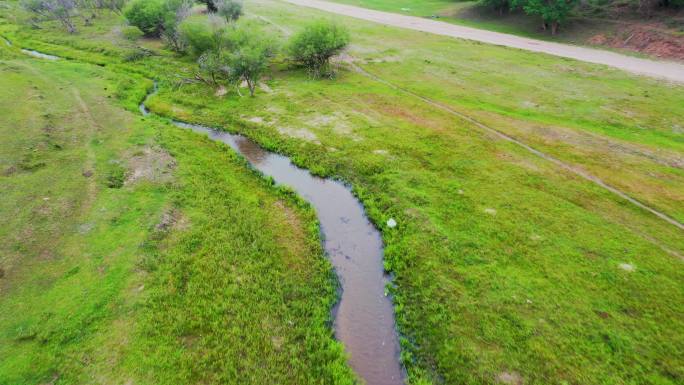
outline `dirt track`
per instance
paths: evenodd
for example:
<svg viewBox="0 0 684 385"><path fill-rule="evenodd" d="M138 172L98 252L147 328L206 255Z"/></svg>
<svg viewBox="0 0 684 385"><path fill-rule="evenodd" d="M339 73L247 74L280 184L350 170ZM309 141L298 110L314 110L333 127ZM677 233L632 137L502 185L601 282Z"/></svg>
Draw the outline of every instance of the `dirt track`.
<svg viewBox="0 0 684 385"><path fill-rule="evenodd" d="M477 41L537 52L615 67L632 73L684 83L684 65L672 62L643 59L602 50L544 41L450 24L443 22L422 18L367 9L359 7L316 0L283 0L292 4L314 8L333 13L352 17L391 26L416 30L441 35Z"/></svg>

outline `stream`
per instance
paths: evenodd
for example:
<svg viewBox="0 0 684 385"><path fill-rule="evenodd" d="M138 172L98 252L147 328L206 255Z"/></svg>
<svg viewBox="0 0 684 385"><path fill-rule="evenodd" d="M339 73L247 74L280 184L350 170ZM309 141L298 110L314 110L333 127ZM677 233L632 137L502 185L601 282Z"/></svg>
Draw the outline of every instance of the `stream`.
<svg viewBox="0 0 684 385"><path fill-rule="evenodd" d="M362 205L353 194L348 186L339 181L312 176L307 170L297 167L285 156L264 150L254 142L243 136L198 125L172 120L173 125L207 136L211 139L226 144L243 156L253 167L265 175L273 178L277 184L289 186L314 207L320 223L324 248L333 265L341 286L340 300L333 309L335 337L343 344L348 356L348 362L357 375L368 385L400 385L404 383L405 373L400 363L400 350L391 299L385 295L385 286L390 281L383 268L383 243L379 232L368 219ZM40 59L57 60L61 58L32 50L22 49L23 53ZM139 108L144 117L151 114L143 100ZM8 46L10 41L3 38Z"/></svg>
<svg viewBox="0 0 684 385"><path fill-rule="evenodd" d="M206 135L211 139L228 145L248 160L251 165L265 175L273 178L277 184L289 186L315 208L323 236L324 248L334 267L341 286L340 300L333 310L335 337L342 342L349 357L348 362L355 372L369 385L396 385L404 383L404 372L399 362L400 349L396 329L392 302L385 294L385 286L389 281L383 269L383 243L379 232L367 218L362 205L351 192L350 188L341 182L314 176L307 171L296 166L285 156L264 150L246 137L194 124L172 121L176 126ZM145 115L151 114L142 102L139 110Z"/></svg>

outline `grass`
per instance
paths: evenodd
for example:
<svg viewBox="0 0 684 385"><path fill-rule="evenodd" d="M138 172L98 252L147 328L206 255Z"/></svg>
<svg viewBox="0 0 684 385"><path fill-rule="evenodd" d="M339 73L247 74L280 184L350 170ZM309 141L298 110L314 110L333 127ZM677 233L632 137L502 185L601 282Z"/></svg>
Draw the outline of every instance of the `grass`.
<svg viewBox="0 0 684 385"><path fill-rule="evenodd" d="M27 59L4 49L0 63L0 138L1 179L0 282L0 384L159 383L351 383L353 379L340 345L332 338L329 311L336 296L331 268L323 256L313 210L286 190L278 189L252 171L231 150L152 118L143 119L122 107L134 110L136 105L115 97L126 88L117 85L134 83L138 89L128 88L128 94L143 94L150 83L130 75L126 77L95 66ZM129 176L140 168L163 167L151 175L163 175L131 182ZM172 176L163 171L172 167Z"/></svg>
<svg viewBox="0 0 684 385"><path fill-rule="evenodd" d="M680 231L598 187L413 96L341 65L336 80L314 81L282 62L274 66L268 85L274 92L259 91L256 98L216 97L213 89L201 85L172 86L177 78L192 75L193 63L156 48L159 55L128 63L121 60L128 48L104 27L83 28L80 36L66 36L55 29L39 34L20 26L4 25L0 32L19 42L93 63L104 59L106 72L140 73L160 79L160 92L147 105L157 113L241 132L267 147L290 155L294 161L322 175L336 176L352 183L373 221L384 231L386 268L395 274L394 298L403 349L402 356L412 383L493 383L505 373L516 373L528 384L676 384L684 381L680 357L684 354L682 260L670 253L683 253L684 239ZM683 218L681 155L682 88L593 65L385 27L346 18L337 19L351 30L353 41L350 53L361 67L402 88L444 104L602 178L676 218ZM179 382L196 368L210 367L217 377L201 378L205 382L220 382L232 373L242 373L255 366L231 367L232 358L247 355L250 363L272 364L271 360L257 360L266 337L257 330L242 339L237 331L269 318L262 312L236 321L236 331L211 324L235 307L211 307L204 300L197 304L206 318L186 319L177 315L203 295L186 297L176 284L203 293L219 261L206 257L226 251L216 245L196 253L197 242L182 233L148 241L154 275L144 325L162 325L158 335L147 329L148 342L162 340L168 330L179 331L190 351L183 357L174 356L174 346L148 358L170 382ZM259 222L234 235L233 218L220 203L245 199L236 212L257 213L261 205L249 203L250 188L240 193L241 179L204 190L204 183L214 179L198 172L180 190L189 192L179 202L207 202L205 215L189 216L194 236L235 238L268 235L274 224ZM327 14L264 0L247 3L249 13L261 15L290 30L298 30L307 21ZM197 167L203 169L228 150L206 142L192 150L165 144L179 163L179 176ZM348 378L337 350L322 327L318 351L328 352L340 378ZM242 298L239 307L259 304L274 288L269 281L248 281L260 295ZM318 373L315 350L293 342L293 349L313 361L299 373ZM140 93L132 85L120 80L116 89L125 101ZM261 271L262 265L244 266L240 259L228 259L236 262L235 279L244 271ZM218 352L223 359L207 365L205 351ZM232 341L259 341L234 351ZM391 216L399 223L393 230L383 225ZM268 323L282 328L287 317L283 316ZM310 318L321 326L326 310ZM224 220L210 218L214 211L227 215ZM164 250L168 258L157 259L155 250ZM169 303L170 314L154 311ZM206 344L194 342L196 334L207 338ZM633 272L621 269L622 263L637 267ZM116 26L118 21L108 18L102 25ZM181 165L197 161L203 167ZM225 184L237 187L217 192Z"/></svg>

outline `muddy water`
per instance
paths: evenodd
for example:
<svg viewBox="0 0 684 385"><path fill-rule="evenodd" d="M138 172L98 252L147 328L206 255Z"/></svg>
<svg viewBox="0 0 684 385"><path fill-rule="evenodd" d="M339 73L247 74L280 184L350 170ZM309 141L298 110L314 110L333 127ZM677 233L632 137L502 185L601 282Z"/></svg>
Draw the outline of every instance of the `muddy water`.
<svg viewBox="0 0 684 385"><path fill-rule="evenodd" d="M390 385L403 384L404 374L399 362L399 347L392 304L389 298L384 295L385 284L389 281L382 268L383 244L379 233L366 217L362 206L347 186L337 181L312 176L309 172L293 165L287 157L266 151L245 137L215 130L207 127L179 122L173 122L177 126L206 135L213 140L225 143L244 156L253 166L264 174L272 177L278 184L290 186L315 208L324 238L324 247L333 265L341 283L341 298L333 312L335 337L343 343L349 356L349 363L356 373L369 385ZM147 109L141 104L141 113L148 114Z"/></svg>

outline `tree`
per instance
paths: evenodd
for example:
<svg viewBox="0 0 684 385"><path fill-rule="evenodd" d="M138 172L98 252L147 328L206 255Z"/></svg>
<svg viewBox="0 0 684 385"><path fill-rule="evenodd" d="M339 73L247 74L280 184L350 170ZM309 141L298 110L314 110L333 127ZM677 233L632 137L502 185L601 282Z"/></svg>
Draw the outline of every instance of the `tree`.
<svg viewBox="0 0 684 385"><path fill-rule="evenodd" d="M217 13L225 18L229 22L236 22L243 13L243 3L239 0L218 0L217 5Z"/></svg>
<svg viewBox="0 0 684 385"><path fill-rule="evenodd" d="M137 27L148 36L159 36L162 32L166 16L165 11L166 9L164 0L132 0L127 6L124 11L124 16L130 24Z"/></svg>
<svg viewBox="0 0 684 385"><path fill-rule="evenodd" d="M510 5L508 0L480 0L479 2L482 6L493 9L498 11L500 15L502 15L504 11L510 8Z"/></svg>
<svg viewBox="0 0 684 385"><path fill-rule="evenodd" d="M53 19L57 20L66 28L69 33L76 33L76 28L71 18L76 14L77 9L75 0L23 0L22 5L25 9L39 16L49 19Z"/></svg>
<svg viewBox="0 0 684 385"><path fill-rule="evenodd" d="M207 17L203 16L189 17L180 24L179 28L182 38L188 45L192 54L197 57L208 51L214 51L219 53L225 49L230 48L231 44L228 34L227 25L225 20L215 15L210 15Z"/></svg>
<svg viewBox="0 0 684 385"><path fill-rule="evenodd" d="M270 65L270 59L275 55L275 46L274 42L270 37L266 36L252 25L250 24L241 26L234 31L231 38L235 47L233 51L226 56L226 63L229 70L229 79L237 83L245 81L249 89L250 95L254 97L256 86L260 78Z"/></svg>
<svg viewBox="0 0 684 385"><path fill-rule="evenodd" d="M550 25L552 36L557 33L559 25L566 20L569 14L578 2L578 0L526 0L522 7L525 12L530 15L537 15L541 17L544 23L546 29L546 25Z"/></svg>
<svg viewBox="0 0 684 385"><path fill-rule="evenodd" d="M121 14L123 9L126 4L126 0L96 0L99 5L100 10L101 9L108 9L118 14Z"/></svg>
<svg viewBox="0 0 684 385"><path fill-rule="evenodd" d="M200 72L196 76L197 79L210 84L214 85L218 84L218 78L229 74L230 70L222 56L222 54L214 51L207 51L198 58L198 65Z"/></svg>
<svg viewBox="0 0 684 385"><path fill-rule="evenodd" d="M329 63L331 58L341 52L349 44L349 35L346 29L334 23L327 21L318 21L306 26L303 30L292 37L288 49L294 61L304 66L316 77L329 73Z"/></svg>
<svg viewBox="0 0 684 385"><path fill-rule="evenodd" d="M186 45L186 40L184 39L180 30L180 25L184 20L190 16L193 3L191 0L173 0L167 2L166 6L167 10L165 13L163 29L161 35L171 49L177 52L181 52L185 51Z"/></svg>
<svg viewBox="0 0 684 385"><path fill-rule="evenodd" d="M209 11L213 13L217 11L218 9L215 0L199 0L199 2L206 4Z"/></svg>

